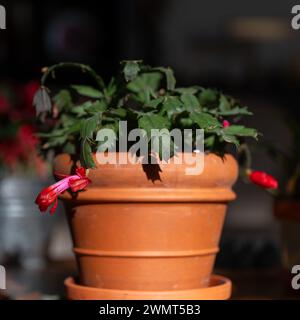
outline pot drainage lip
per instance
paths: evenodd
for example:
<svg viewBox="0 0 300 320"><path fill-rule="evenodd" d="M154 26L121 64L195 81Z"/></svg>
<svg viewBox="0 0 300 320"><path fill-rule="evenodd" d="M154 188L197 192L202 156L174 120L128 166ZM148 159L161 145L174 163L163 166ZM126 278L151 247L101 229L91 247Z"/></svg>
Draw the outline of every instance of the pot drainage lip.
<svg viewBox="0 0 300 320"><path fill-rule="evenodd" d="M130 257L137 258L174 258L200 256L212 255L218 253L219 249L218 247L214 247L205 249L195 250L191 250L171 251L173 250L165 251L117 251L101 250L89 249L74 247L73 250L75 254L83 256L92 256L105 257L132 258Z"/></svg>
<svg viewBox="0 0 300 320"><path fill-rule="evenodd" d="M70 277L65 280L65 285L67 293L67 297L71 300L85 299L90 300L123 300L132 299L130 300L165 299L194 300L225 300L230 298L231 292L231 281L223 276L215 275L211 275L210 284L207 288L200 288L166 291L145 291L131 290L109 289L105 289L85 286L75 283L74 278Z"/></svg>

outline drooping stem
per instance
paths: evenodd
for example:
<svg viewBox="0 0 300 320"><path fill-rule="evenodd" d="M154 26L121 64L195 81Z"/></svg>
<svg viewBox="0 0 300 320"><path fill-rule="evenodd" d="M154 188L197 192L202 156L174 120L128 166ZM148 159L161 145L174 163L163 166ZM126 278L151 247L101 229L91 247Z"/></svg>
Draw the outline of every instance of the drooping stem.
<svg viewBox="0 0 300 320"><path fill-rule="evenodd" d="M106 86L103 80L90 66L83 64L79 63L67 62L63 62L51 66L50 68L46 67L42 70L44 73L41 79L41 85L44 86L46 81L50 75L51 76L53 77L54 73L57 69L72 68L76 68L80 69L83 73L86 73L90 75L96 82L99 88L102 89Z"/></svg>
<svg viewBox="0 0 300 320"><path fill-rule="evenodd" d="M247 144L243 143L244 144L241 144L238 151L240 152L238 153L244 157L244 163L240 166L242 166L246 174L246 171L251 169L252 163L252 159L250 150Z"/></svg>

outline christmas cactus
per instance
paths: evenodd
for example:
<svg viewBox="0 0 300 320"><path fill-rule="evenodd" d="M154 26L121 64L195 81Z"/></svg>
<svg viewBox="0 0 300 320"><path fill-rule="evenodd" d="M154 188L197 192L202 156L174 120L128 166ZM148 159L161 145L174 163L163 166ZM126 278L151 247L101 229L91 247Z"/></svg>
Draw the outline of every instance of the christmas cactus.
<svg viewBox="0 0 300 320"><path fill-rule="evenodd" d="M92 154L98 151L107 151L107 147L97 141L96 135L99 130L105 128L112 129L118 135L119 121L127 121L129 130L136 128L144 129L148 133L147 141L150 145L152 138L150 134L151 129L181 129L195 129L199 128L204 130L204 147L206 153L215 153L221 157L227 152L235 148L241 162L242 173L249 181L268 189L277 189L277 182L272 178L264 173L251 171L250 152L246 142L248 138L257 139L259 135L256 129L246 127L242 121L244 116L248 116L252 113L237 100L215 89L204 88L200 86L184 87L177 86L173 71L169 68L148 66L139 61L123 61L120 73L114 77L106 84L100 76L89 66L77 63L62 63L41 69L43 73L39 90L35 93L34 102L40 123L40 151L45 155L50 152L54 155L69 153L73 159L80 160L81 166L87 170L96 166ZM92 86L73 84L60 90L52 96L47 84L48 78L55 78L58 70L74 68L90 76L93 82ZM157 139L169 141L171 154L166 153L164 148L158 145L157 149L148 149L157 154L161 160L166 160L176 154L176 146L171 136L165 132Z"/></svg>

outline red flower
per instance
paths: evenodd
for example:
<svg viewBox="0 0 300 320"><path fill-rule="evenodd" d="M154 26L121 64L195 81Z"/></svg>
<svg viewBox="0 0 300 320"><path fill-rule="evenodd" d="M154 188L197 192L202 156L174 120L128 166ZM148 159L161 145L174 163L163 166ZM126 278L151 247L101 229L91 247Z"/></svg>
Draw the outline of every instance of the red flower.
<svg viewBox="0 0 300 320"><path fill-rule="evenodd" d="M0 158L8 168L12 169L17 166L18 163L22 163L30 164L34 159L37 155L36 150L36 146L38 142L38 138L35 134L34 128L30 125L23 125L19 127L19 128L15 137L8 139L0 141Z"/></svg>
<svg viewBox="0 0 300 320"><path fill-rule="evenodd" d="M29 125L22 125L19 129L18 133L18 137L19 143L25 147L25 149L35 149L36 146L38 142L38 139L36 135L35 134L35 130L33 126Z"/></svg>
<svg viewBox="0 0 300 320"><path fill-rule="evenodd" d="M25 85L24 85L23 89L23 93L25 108L31 109L34 110L33 105L33 99L36 92L39 88L40 87L40 83L38 81L32 80L34 81L31 81Z"/></svg>
<svg viewBox="0 0 300 320"><path fill-rule="evenodd" d="M249 178L251 182L264 188L269 189L277 189L278 187L278 183L276 179L272 176L262 171L251 171L248 175Z"/></svg>
<svg viewBox="0 0 300 320"><path fill-rule="evenodd" d="M63 179L52 185L42 190L36 198L35 203L38 205L41 212L45 212L49 206L53 204L52 208L50 210L51 215L55 212L58 202L58 196L69 188L74 192L84 189L87 185L91 183L91 180L86 176L86 172L84 168L76 168L76 175L57 175L64 178Z"/></svg>
<svg viewBox="0 0 300 320"><path fill-rule="evenodd" d="M22 155L22 150L15 140L11 140L0 143L0 157L6 166L12 169L13 168L18 164Z"/></svg>
<svg viewBox="0 0 300 320"><path fill-rule="evenodd" d="M226 128L230 126L230 122L227 120L223 120L223 128Z"/></svg>

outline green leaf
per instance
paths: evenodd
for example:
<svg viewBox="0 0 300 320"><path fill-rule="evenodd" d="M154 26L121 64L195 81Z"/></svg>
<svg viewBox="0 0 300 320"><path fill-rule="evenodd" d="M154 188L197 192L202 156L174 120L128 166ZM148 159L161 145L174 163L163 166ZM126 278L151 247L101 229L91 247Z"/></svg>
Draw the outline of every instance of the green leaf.
<svg viewBox="0 0 300 320"><path fill-rule="evenodd" d="M257 138L258 134L257 130L252 128L246 128L245 126L241 125L230 125L230 126L224 129L223 130L224 134L226 135L245 136L256 138Z"/></svg>
<svg viewBox="0 0 300 320"><path fill-rule="evenodd" d="M48 138L64 136L65 134L65 130L62 128L56 128L58 129L53 129L53 130L47 133L38 133L38 136L42 138Z"/></svg>
<svg viewBox="0 0 300 320"><path fill-rule="evenodd" d="M82 121L81 130L80 135L82 139L91 138L93 137L93 134L99 122L99 117L100 116L96 115L94 116Z"/></svg>
<svg viewBox="0 0 300 320"><path fill-rule="evenodd" d="M174 78L173 70L169 68L168 68L165 73L166 75L167 84L167 88L169 91L173 91L175 89L176 81L175 76Z"/></svg>
<svg viewBox="0 0 300 320"><path fill-rule="evenodd" d="M104 93L107 98L109 98L113 97L113 96L116 92L117 91L117 87L116 82L114 77L112 77L108 85L104 90Z"/></svg>
<svg viewBox="0 0 300 320"><path fill-rule="evenodd" d="M122 119L126 117L127 113L127 110L123 108L119 108L115 109L111 109L109 112L109 115L116 116L117 116L117 117Z"/></svg>
<svg viewBox="0 0 300 320"><path fill-rule="evenodd" d="M127 82L132 81L136 78L140 70L139 61L126 61L125 64L123 71L125 79Z"/></svg>
<svg viewBox="0 0 300 320"><path fill-rule="evenodd" d="M214 135L210 135L212 136L207 137L204 141L205 146L209 148L212 148L215 142L216 138L216 136Z"/></svg>
<svg viewBox="0 0 300 320"><path fill-rule="evenodd" d="M215 112L211 112L222 116L226 116L243 115L252 115L252 114L248 109L247 107L241 107L237 106L229 110L224 111L220 111L216 110Z"/></svg>
<svg viewBox="0 0 300 320"><path fill-rule="evenodd" d="M151 108L156 109L159 104L161 104L164 99L163 97L158 97L160 98L150 100L150 101L145 103L145 107L147 107Z"/></svg>
<svg viewBox="0 0 300 320"><path fill-rule="evenodd" d="M171 157L173 157L176 151L176 147L169 133L161 133L163 134L156 135L151 137L151 147L152 147L151 151L157 153L159 156L160 160L168 161Z"/></svg>
<svg viewBox="0 0 300 320"><path fill-rule="evenodd" d="M167 90L172 91L175 89L176 81L175 77L174 76L173 70L171 68L157 67L152 69L157 70L165 74L167 86Z"/></svg>
<svg viewBox="0 0 300 320"><path fill-rule="evenodd" d="M92 101L87 101L80 105L74 107L69 111L72 113L77 115L77 117L81 117L89 115L93 115L97 114L101 115L107 108L107 104L102 100L98 100L94 102Z"/></svg>
<svg viewBox="0 0 300 320"><path fill-rule="evenodd" d="M50 112L52 108L51 100L49 95L48 93L48 89L45 87L40 87L34 95L33 104L35 107L37 116L41 113L46 112Z"/></svg>
<svg viewBox="0 0 300 320"><path fill-rule="evenodd" d="M180 120L180 124L185 128L191 128L193 124L193 120L190 118L181 118Z"/></svg>
<svg viewBox="0 0 300 320"><path fill-rule="evenodd" d="M150 98L152 97L156 99L157 98L156 93L157 89L158 90L161 79L161 75L159 73L155 72L150 72L152 73L146 73L142 74L137 77L133 81L129 82L127 86L128 90L129 90L136 93L136 100L143 103L148 103L150 102Z"/></svg>
<svg viewBox="0 0 300 320"><path fill-rule="evenodd" d="M85 112L89 113L90 114L100 114L107 110L107 105L103 100L99 100L92 103L85 105L84 108Z"/></svg>
<svg viewBox="0 0 300 320"><path fill-rule="evenodd" d="M73 102L72 104L72 99L71 95L69 91L64 89L64 90L59 91L58 94L55 95L53 99L59 111L63 111L65 108L66 110L72 108Z"/></svg>
<svg viewBox="0 0 300 320"><path fill-rule="evenodd" d="M239 143L238 139L233 135L227 134L223 134L222 136L223 140L229 143L232 143L233 144L238 148L240 144Z"/></svg>
<svg viewBox="0 0 300 320"><path fill-rule="evenodd" d="M68 137L65 135L57 137L52 137L48 139L48 141L41 147L44 149L49 149L63 146L66 142Z"/></svg>
<svg viewBox="0 0 300 320"><path fill-rule="evenodd" d="M77 93L83 96L89 97L92 98L99 98L103 97L103 93L101 91L94 88L90 86L80 85L74 85L70 86L75 90L78 92Z"/></svg>
<svg viewBox="0 0 300 320"><path fill-rule="evenodd" d="M171 96L167 96L164 101L163 106L160 111L161 116L162 115L166 113L169 116L167 117L171 117L173 114L178 113L183 111L183 104L178 97Z"/></svg>
<svg viewBox="0 0 300 320"><path fill-rule="evenodd" d="M81 149L80 160L82 166L86 168L94 168L96 167L92 154L92 150L88 140L86 139L82 139L81 145Z"/></svg>
<svg viewBox="0 0 300 320"><path fill-rule="evenodd" d="M174 92L176 92L180 94L189 94L193 95L197 93L199 91L199 87L198 86L194 86L192 87L186 87L178 88L174 89Z"/></svg>
<svg viewBox="0 0 300 320"><path fill-rule="evenodd" d="M111 123L108 123L104 125L101 126L101 129L108 128L106 129L111 129L116 133L114 134L118 134L119 130L119 121L115 121Z"/></svg>
<svg viewBox="0 0 300 320"><path fill-rule="evenodd" d="M217 91L212 89L202 89L202 90L199 95L198 98L201 106L209 106L209 107L214 103L216 102L218 95Z"/></svg>
<svg viewBox="0 0 300 320"><path fill-rule="evenodd" d="M76 134L80 133L81 127L81 122L75 121L77 122L70 122L70 123L65 125L64 128L64 133L66 136L74 134Z"/></svg>
<svg viewBox="0 0 300 320"><path fill-rule="evenodd" d="M144 129L147 133L148 137L152 136L151 135L151 129L169 129L170 125L170 122L166 118L156 114L146 114L139 118L138 123L140 129Z"/></svg>
<svg viewBox="0 0 300 320"><path fill-rule="evenodd" d="M86 102L81 105L74 106L70 111L70 112L72 115L76 115L77 118L80 118L87 115L86 108L87 107L91 106L92 104L92 102L90 101L88 101Z"/></svg>
<svg viewBox="0 0 300 320"><path fill-rule="evenodd" d="M214 129L220 127L221 127L221 125L216 118L211 115L207 113L202 112L198 113L195 112L190 114L191 119L202 129Z"/></svg>
<svg viewBox="0 0 300 320"><path fill-rule="evenodd" d="M200 107L200 105L198 100L194 95L187 93L181 95L181 98L180 98L184 105L186 110L189 111L199 111Z"/></svg>
<svg viewBox="0 0 300 320"><path fill-rule="evenodd" d="M219 108L221 112L225 112L230 110L231 108L231 107L230 103L226 97L227 96L221 95L219 101Z"/></svg>

